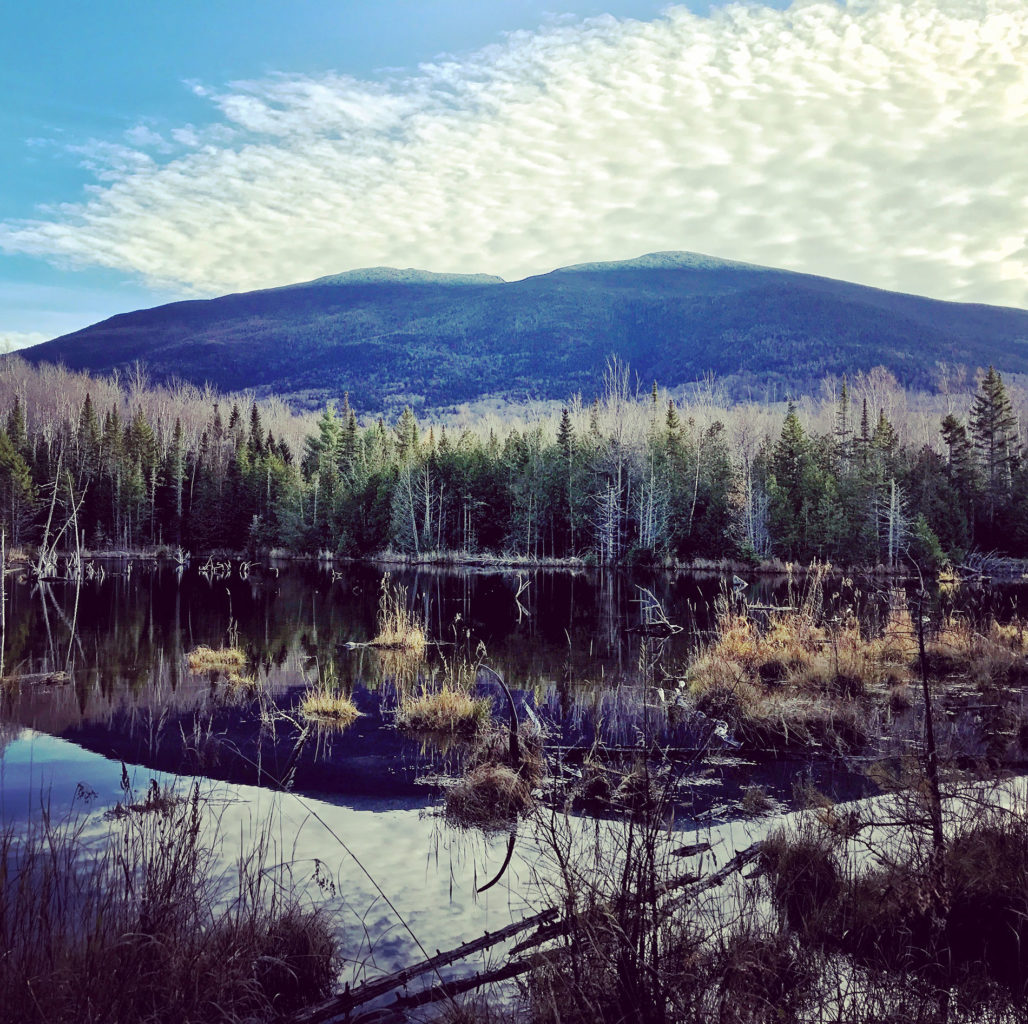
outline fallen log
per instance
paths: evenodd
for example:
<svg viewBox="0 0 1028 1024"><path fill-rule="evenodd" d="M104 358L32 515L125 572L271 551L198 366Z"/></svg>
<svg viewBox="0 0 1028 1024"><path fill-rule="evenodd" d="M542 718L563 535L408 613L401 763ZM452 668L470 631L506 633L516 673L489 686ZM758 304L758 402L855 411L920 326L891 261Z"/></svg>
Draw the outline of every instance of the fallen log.
<svg viewBox="0 0 1028 1024"><path fill-rule="evenodd" d="M386 1007L352 1018L351 1024L390 1024L407 1020L405 1011L447 999L453 999L457 996L484 986L517 977L531 970L539 960L538 956L512 961L492 970L479 972L468 978L437 984L416 993L400 996Z"/></svg>
<svg viewBox="0 0 1028 1024"><path fill-rule="evenodd" d="M290 1018L291 1024L327 1024L344 1016L353 1024L363 1019L369 1022L383 1013L387 1019L392 1013L448 998L502 980L511 978L530 970L534 962L532 957L513 960L494 970L450 982L443 981L420 992L397 997L392 1004L355 1019L349 1016L354 1009L408 985L411 980L490 948L516 935L533 928L538 930L514 946L508 955L515 956L570 932L575 918L560 918L559 909L552 907L539 913L446 951L411 966L351 988L347 985L343 992L317 1005L301 1011ZM758 857L765 844L757 842L735 855L713 874L705 877L691 873L680 875L658 886L654 896L660 898L684 887L690 890L675 897L664 911L720 884Z"/></svg>
<svg viewBox="0 0 1028 1024"><path fill-rule="evenodd" d="M387 994L394 989L406 986L411 980L491 947L531 928L547 925L559 914L557 908L551 908L507 926L495 932L486 932L483 936L465 943L449 951L441 952L417 964L351 988L347 986L343 992L315 1006L299 1012L292 1018L293 1024L322 1024L349 1013L352 1009Z"/></svg>

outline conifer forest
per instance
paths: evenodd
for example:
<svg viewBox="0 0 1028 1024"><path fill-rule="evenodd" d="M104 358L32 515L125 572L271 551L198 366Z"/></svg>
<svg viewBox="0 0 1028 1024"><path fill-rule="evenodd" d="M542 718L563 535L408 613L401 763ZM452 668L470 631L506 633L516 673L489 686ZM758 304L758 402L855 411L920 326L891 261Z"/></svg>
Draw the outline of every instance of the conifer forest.
<svg viewBox="0 0 1028 1024"><path fill-rule="evenodd" d="M348 395L316 416L295 416L282 404L201 392L189 386L157 387L7 361L0 376L0 521L13 547L35 544L74 513L75 542L92 551L180 547L195 553L218 551L371 556L388 553L419 559L497 556L533 561L576 559L599 565L674 564L700 560L809 562L814 559L867 567L958 562L972 551L1028 555L1028 461L1020 441L1025 399L992 368L944 394L906 393L886 370L826 381L819 397L791 403L727 403L712 380L683 398L633 382L630 368L614 359L594 401L571 395L566 404L461 422L416 417L409 407L393 422L357 415Z"/></svg>

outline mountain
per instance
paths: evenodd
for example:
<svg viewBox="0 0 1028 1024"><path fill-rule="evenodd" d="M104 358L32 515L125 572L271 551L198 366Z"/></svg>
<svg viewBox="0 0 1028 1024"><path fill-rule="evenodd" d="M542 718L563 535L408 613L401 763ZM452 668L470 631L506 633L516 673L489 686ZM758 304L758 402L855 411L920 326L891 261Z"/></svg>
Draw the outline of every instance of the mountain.
<svg viewBox="0 0 1028 1024"><path fill-rule="evenodd" d="M793 395L816 386L823 376L885 365L906 385L929 386L939 362L1028 373L1028 311L945 302L698 255L672 252L627 261L584 264L513 282L486 275L449 275L385 268L349 272L301 284L198 301L185 301L125 314L17 353L20 358L105 373L144 361L152 378L208 382L225 391L252 389L259 395L279 394L296 407L316 407L348 390L355 408L367 411L442 407L487 397L562 399L579 390L588 399L597 392L606 358L617 352L647 386L653 379L670 388L714 372L736 396Z"/></svg>

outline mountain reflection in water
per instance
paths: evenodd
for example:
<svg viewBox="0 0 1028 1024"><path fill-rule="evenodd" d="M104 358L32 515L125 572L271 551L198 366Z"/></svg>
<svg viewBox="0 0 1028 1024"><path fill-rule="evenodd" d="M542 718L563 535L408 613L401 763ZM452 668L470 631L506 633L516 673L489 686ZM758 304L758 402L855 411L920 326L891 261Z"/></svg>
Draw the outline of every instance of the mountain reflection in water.
<svg viewBox="0 0 1028 1024"><path fill-rule="evenodd" d="M573 757L598 742L615 749L654 743L690 752L705 740L693 723L677 719L657 688L672 696L690 653L711 627L721 579L668 573L641 574L555 571L403 570L393 573L434 642L425 659L345 644L370 640L375 632L382 569L357 563L335 571L312 564L291 564L218 581L165 564L108 562L105 580L37 585L22 581L9 584L4 672L25 675L67 670L71 682L7 686L0 695L0 748L13 729L23 727L63 738L108 757L155 769L248 784L278 784L288 775L298 791L339 799L425 797L422 776L458 768L463 748L418 740L393 727L394 714L403 693L444 675L456 651L475 652L482 643L485 663L507 680L523 717L535 717L547 728L549 746ZM841 797L859 796L867 787L859 773L828 763L781 761L759 765L723 756L698 765L688 809L699 812L733 797L754 778L787 801L796 771L811 771L814 782ZM316 726L297 756L297 740L304 727L296 706L308 686L320 680L351 696L362 716L344 730ZM254 688L229 684L222 675L190 673L185 654L200 645L219 647L231 640L244 651ZM664 640L639 632L653 617L654 601L682 631ZM781 601L784 581L750 587L746 597L755 602ZM478 691L500 697L501 691L482 673Z"/></svg>

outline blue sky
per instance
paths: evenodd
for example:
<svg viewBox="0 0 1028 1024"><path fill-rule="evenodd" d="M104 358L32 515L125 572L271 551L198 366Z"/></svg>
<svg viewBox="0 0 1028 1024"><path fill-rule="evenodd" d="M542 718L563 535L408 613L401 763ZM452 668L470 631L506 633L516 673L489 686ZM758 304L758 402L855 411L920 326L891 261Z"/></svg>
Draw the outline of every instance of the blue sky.
<svg viewBox="0 0 1028 1024"><path fill-rule="evenodd" d="M60 2L5 6L0 27L0 338L16 344L72 330L118 312L177 298L288 283L362 266L393 265L522 276L585 260L623 258L659 249L687 249L955 299L1028 306L1028 183L1022 153L1028 149L1028 12L1021 0L824 0L724 6L656 4L642 0L476 3L424 0L331 3L207 0L160 4Z"/></svg>

